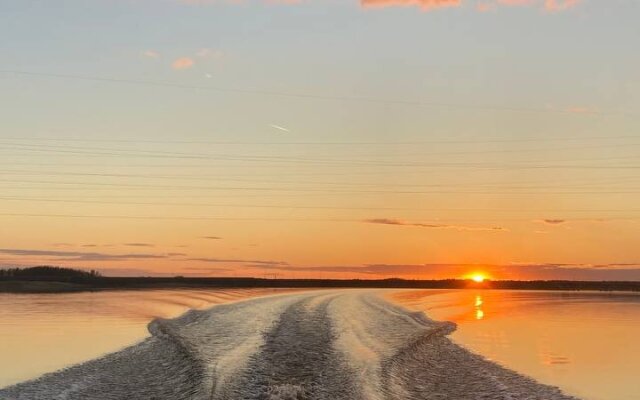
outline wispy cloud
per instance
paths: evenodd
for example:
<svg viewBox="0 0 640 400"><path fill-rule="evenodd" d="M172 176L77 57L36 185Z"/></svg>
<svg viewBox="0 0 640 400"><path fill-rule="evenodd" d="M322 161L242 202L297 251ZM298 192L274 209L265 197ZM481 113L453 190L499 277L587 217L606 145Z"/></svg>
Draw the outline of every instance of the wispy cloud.
<svg viewBox="0 0 640 400"><path fill-rule="evenodd" d="M487 12L502 7L533 7L544 10L548 12L559 12L568 10L577 6L582 0L486 0L474 2L469 1L465 2L461 0L360 0L361 7L366 8L401 7L416 7L423 11L430 11L440 9L460 7L467 5L474 5L477 12Z"/></svg>
<svg viewBox="0 0 640 400"><path fill-rule="evenodd" d="M203 236L202 239L211 240L221 240L222 238L223 237L215 236Z"/></svg>
<svg viewBox="0 0 640 400"><path fill-rule="evenodd" d="M546 11L553 12L557 12L567 10L576 6L580 3L581 0L545 0L544 7Z"/></svg>
<svg viewBox="0 0 640 400"><path fill-rule="evenodd" d="M172 68L175 70L183 70L188 69L194 66L195 62L192 58L188 57L183 57L176 59L172 64Z"/></svg>
<svg viewBox="0 0 640 400"><path fill-rule="evenodd" d="M190 261L197 261L211 263L240 263L244 264L267 265L279 265L284 266L289 264L283 261L261 260L234 259L220 258L215 258L203 257L201 258L189 258L185 260Z"/></svg>
<svg viewBox="0 0 640 400"><path fill-rule="evenodd" d="M572 8L578 5L582 0L498 0L497 4L501 5L510 6L533 6L541 8L548 12L558 12L567 10Z"/></svg>
<svg viewBox="0 0 640 400"><path fill-rule="evenodd" d="M180 3L190 5L198 5L223 4L228 4L232 5L243 4L249 2L248 0L176 0ZM261 2L267 4L272 4L276 5L280 4L285 5L289 5L298 4L302 2L302 0L262 0L256 2Z"/></svg>
<svg viewBox="0 0 640 400"><path fill-rule="evenodd" d="M502 227L494 226L487 227L483 226L478 226L456 225L436 223L415 222L411 222L394 219L382 218L377 218L373 219L369 219L362 221L366 223L386 225L416 227L434 229L449 229L461 231L507 231L507 229Z"/></svg>
<svg viewBox="0 0 640 400"><path fill-rule="evenodd" d="M539 222L551 225L558 225L567 223L568 221L564 219L543 219L536 222Z"/></svg>
<svg viewBox="0 0 640 400"><path fill-rule="evenodd" d="M112 277L171 277L183 275L183 272L162 272L144 269L132 268L99 268L98 270L103 276Z"/></svg>
<svg viewBox="0 0 640 400"><path fill-rule="evenodd" d="M150 243L132 242L134 243L126 243L122 244L125 246L134 247L155 247L155 245Z"/></svg>
<svg viewBox="0 0 640 400"><path fill-rule="evenodd" d="M427 11L440 8L451 7L457 7L461 6L462 2L461 0L360 0L361 7L367 8L403 6L405 7L410 6L419 7L422 11Z"/></svg>
<svg viewBox="0 0 640 400"><path fill-rule="evenodd" d="M0 249L0 253L16 256L54 257L58 261L106 261L125 260L148 259L160 259L167 258L167 255L134 253L128 254L113 254L93 252L64 251L46 250L22 249Z"/></svg>
<svg viewBox="0 0 640 400"><path fill-rule="evenodd" d="M271 128L285 132L290 132L290 130L289 129L279 125L271 124L268 126L271 127Z"/></svg>
<svg viewBox="0 0 640 400"><path fill-rule="evenodd" d="M184 269L186 271L200 273L204 274L209 273L226 273L231 271L233 271L227 268L213 267L188 267Z"/></svg>

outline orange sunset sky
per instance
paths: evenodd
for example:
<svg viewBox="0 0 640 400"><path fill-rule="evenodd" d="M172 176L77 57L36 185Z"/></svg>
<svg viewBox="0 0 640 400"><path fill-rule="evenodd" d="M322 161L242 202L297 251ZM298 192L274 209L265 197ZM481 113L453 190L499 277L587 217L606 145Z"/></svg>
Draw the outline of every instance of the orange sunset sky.
<svg viewBox="0 0 640 400"><path fill-rule="evenodd" d="M582 0L480 1L381 0L341 1L117 1L85 2L77 0L60 5L13 2L0 17L0 52L0 267L46 264L98 269L107 275L411 278L463 277L480 270L495 279L640 280L640 153L639 118L640 100L639 5L634 2Z"/></svg>

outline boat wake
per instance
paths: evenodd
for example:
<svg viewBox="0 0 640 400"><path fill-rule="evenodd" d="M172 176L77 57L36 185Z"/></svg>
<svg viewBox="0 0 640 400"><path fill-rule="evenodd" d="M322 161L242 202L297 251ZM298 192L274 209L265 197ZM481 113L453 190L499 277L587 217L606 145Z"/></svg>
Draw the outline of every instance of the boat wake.
<svg viewBox="0 0 640 400"><path fill-rule="evenodd" d="M219 400L233 399L296 400L470 399L534 399L556 400L573 399L553 387L543 385L499 366L454 344L446 336L456 328L454 324L431 321L421 313L414 313L384 300L378 291L341 290L299 293L259 298L219 306L203 311L191 311L176 319L156 319L149 324L150 337L139 344L101 358L0 390L0 399L13 400L90 399Z"/></svg>

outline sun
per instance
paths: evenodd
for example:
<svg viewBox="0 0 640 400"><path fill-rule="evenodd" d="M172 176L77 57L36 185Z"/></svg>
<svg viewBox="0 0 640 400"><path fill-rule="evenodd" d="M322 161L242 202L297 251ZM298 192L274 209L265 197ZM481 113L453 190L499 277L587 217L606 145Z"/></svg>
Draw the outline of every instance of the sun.
<svg viewBox="0 0 640 400"><path fill-rule="evenodd" d="M480 273L475 273L470 276L470 279L474 281L474 282L481 283L485 281L486 277L484 274Z"/></svg>

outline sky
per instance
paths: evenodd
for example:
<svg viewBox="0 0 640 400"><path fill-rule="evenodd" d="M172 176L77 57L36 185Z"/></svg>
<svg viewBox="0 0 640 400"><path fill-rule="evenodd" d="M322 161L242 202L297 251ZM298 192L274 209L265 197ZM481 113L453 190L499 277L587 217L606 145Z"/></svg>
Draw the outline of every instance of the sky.
<svg viewBox="0 0 640 400"><path fill-rule="evenodd" d="M53 2L22 0L0 4L0 266L56 265L98 269L106 275L207 276L241 276L307 278L461 278L480 271L494 279L640 280L640 51L640 3L634 0L240 0L68 0Z"/></svg>

